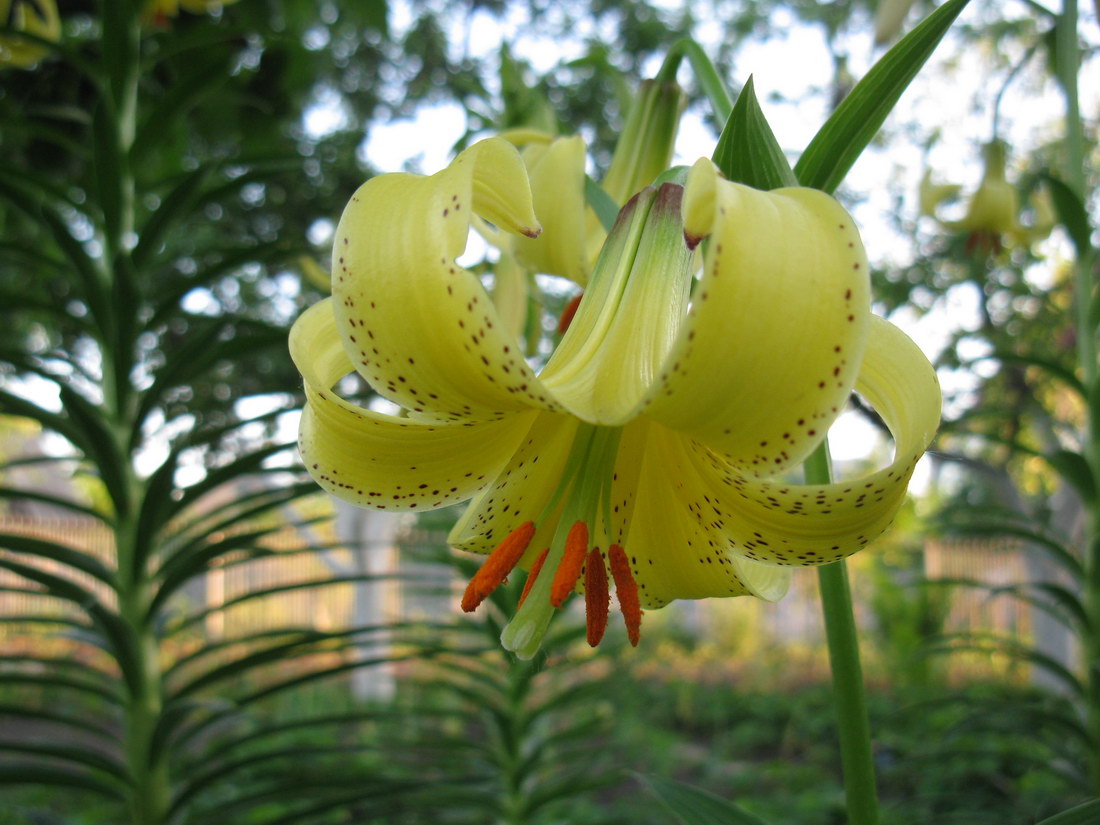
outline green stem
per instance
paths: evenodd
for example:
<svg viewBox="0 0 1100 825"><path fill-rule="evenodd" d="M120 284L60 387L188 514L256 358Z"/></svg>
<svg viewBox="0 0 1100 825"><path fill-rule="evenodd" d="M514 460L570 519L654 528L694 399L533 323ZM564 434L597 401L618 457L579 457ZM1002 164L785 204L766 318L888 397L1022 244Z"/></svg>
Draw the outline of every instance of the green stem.
<svg viewBox="0 0 1100 825"><path fill-rule="evenodd" d="M879 818L874 766L869 722L862 673L858 640L845 561L839 561L818 568L819 581L832 676L849 825L877 825ZM812 484L826 484L832 481L828 443L824 441L804 463L806 482Z"/></svg>
<svg viewBox="0 0 1100 825"><path fill-rule="evenodd" d="M1087 515L1084 538L1084 558L1085 578L1083 593L1089 624L1082 631L1083 665L1086 679L1085 712L1087 729L1093 745L1089 752L1088 777L1094 791L1100 793L1100 499L1094 493L1084 504ZM1078 74L1080 65L1077 0L1064 0L1056 31L1056 73L1064 94L1066 111L1064 180L1083 203L1087 203L1088 178L1085 169L1085 142L1078 95ZM1089 404L1083 436L1082 451L1095 479L1100 478L1100 456L1096 436L1100 429L1100 408L1096 403L1098 382L1096 327L1090 316L1093 291L1092 261L1079 250L1074 265L1077 353Z"/></svg>
<svg viewBox="0 0 1100 825"><path fill-rule="evenodd" d="M693 39L685 38L678 41L671 46L661 70L658 74L658 78L664 78L667 67L672 66L672 79L681 59L685 57L689 60L697 81L710 102L716 117L724 125L733 109L733 102L725 85L714 66L701 47Z"/></svg>
<svg viewBox="0 0 1100 825"><path fill-rule="evenodd" d="M163 712L164 692L158 632L148 613L155 587L143 561L145 548L139 546L138 509L148 487L131 466L132 448L141 442L141 422L136 419L130 377L133 366L135 329L134 310L137 300L138 281L130 252L135 230L135 178L129 161L138 119L138 88L140 72L141 29L137 3L105 3L102 18L102 66L108 80L101 90L113 121L112 128L96 136L102 156L109 159L116 179L108 181L115 203L113 217L102 226L104 244L103 265L109 284L113 312L109 313L102 343L104 412L125 464L122 470L127 480L126 501L119 504L115 536L117 559L119 616L123 629L130 667L124 711L123 750L133 786L127 804L131 825L165 825L171 800L171 784L166 753L153 742Z"/></svg>
<svg viewBox="0 0 1100 825"><path fill-rule="evenodd" d="M1006 92L1020 72L1030 60L1038 48L1039 43L1034 43L1010 71L994 98L991 134L991 141L999 140L1000 128L1000 119L1001 103Z"/></svg>

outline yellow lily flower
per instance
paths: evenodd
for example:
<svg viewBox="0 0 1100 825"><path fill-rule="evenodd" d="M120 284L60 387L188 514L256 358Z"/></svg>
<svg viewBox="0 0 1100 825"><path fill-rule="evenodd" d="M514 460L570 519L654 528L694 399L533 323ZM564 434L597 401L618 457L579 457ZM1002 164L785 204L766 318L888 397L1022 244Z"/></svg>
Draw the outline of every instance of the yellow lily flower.
<svg viewBox="0 0 1100 825"><path fill-rule="evenodd" d="M863 548L888 527L905 495L908 479L938 425L940 402L935 373L919 349L896 327L871 315L867 260L854 222L837 202L819 191L797 188L763 192L723 180L706 159L694 166L685 185L642 190L623 210L601 253L573 323L540 374L525 362L476 276L453 263L464 247L472 211L509 233L532 237L540 232L525 166L514 147L498 138L476 143L435 176L383 175L367 181L352 198L336 230L332 297L306 310L292 328L289 347L307 388L299 441L306 467L322 487L361 506L419 512L474 498L449 537L454 547L490 555L462 598L471 611L517 566L531 570L521 605L501 636L505 646L524 658L534 655L556 609L577 589L584 590L589 642L596 645L605 631L613 582L631 643L638 643L643 608L658 608L677 598L748 595L777 600L786 592L792 566L829 563ZM896 437L891 465L861 478L824 485L790 484L785 476L820 443L854 387L874 405ZM332 388L352 370L404 411L402 417L384 414L343 399ZM691 247L706 237L703 273L695 280Z"/></svg>
<svg viewBox="0 0 1100 825"><path fill-rule="evenodd" d="M185 11L194 14L206 14L238 1L236 0L149 0L145 13L147 19L156 22L161 23L178 16L181 8Z"/></svg>
<svg viewBox="0 0 1100 825"><path fill-rule="evenodd" d="M879 0L875 8L874 25L874 44L879 47L893 40L900 31L915 0Z"/></svg>
<svg viewBox="0 0 1100 825"><path fill-rule="evenodd" d="M985 232L997 234L1015 233L1018 229L1019 200L1015 188L1007 182L1005 175L1006 151L1005 145L999 141L993 141L984 148L985 166L982 180L970 200L966 214L962 220L948 225L954 228L972 232Z"/></svg>
<svg viewBox="0 0 1100 825"><path fill-rule="evenodd" d="M60 39L61 25L55 0L0 0L0 19L7 27L53 41ZM26 68L32 66L48 53L47 47L15 35L0 35L0 67Z"/></svg>
<svg viewBox="0 0 1100 825"><path fill-rule="evenodd" d="M956 198L961 190L961 186L954 184L935 183L932 178L931 170L925 170L921 180L919 190L919 214L923 216L934 217L937 209L941 203Z"/></svg>

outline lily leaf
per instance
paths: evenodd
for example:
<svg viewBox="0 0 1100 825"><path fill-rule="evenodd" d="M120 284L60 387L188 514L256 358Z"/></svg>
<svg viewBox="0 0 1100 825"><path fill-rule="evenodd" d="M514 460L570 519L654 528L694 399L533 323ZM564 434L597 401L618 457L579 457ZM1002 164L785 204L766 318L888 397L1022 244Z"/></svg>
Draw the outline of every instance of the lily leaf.
<svg viewBox="0 0 1100 825"><path fill-rule="evenodd" d="M1062 180L1048 173L1041 176L1048 187L1059 219L1069 235L1075 247L1079 258L1085 258L1091 249L1091 228L1087 211L1079 196Z"/></svg>
<svg viewBox="0 0 1100 825"><path fill-rule="evenodd" d="M948 0L887 52L868 72L838 107L807 146L794 168L800 184L829 192L835 190L864 149L871 141L902 94L939 43L969 0Z"/></svg>
<svg viewBox="0 0 1100 825"><path fill-rule="evenodd" d="M619 207L611 196L595 181L591 177L585 175L585 196L588 206L592 208L604 229L609 232L614 225L619 211Z"/></svg>
<svg viewBox="0 0 1100 825"><path fill-rule="evenodd" d="M685 825L768 825L764 820L713 794L695 787L655 776L639 775L649 788L674 815Z"/></svg>
<svg viewBox="0 0 1100 825"><path fill-rule="evenodd" d="M1100 818L1100 798L1097 798L1043 820L1036 825L1094 825Z"/></svg>
<svg viewBox="0 0 1100 825"><path fill-rule="evenodd" d="M760 189L769 190L786 186L796 186L798 182L759 105L754 89L754 81L751 75L741 91L716 146L712 159L727 179Z"/></svg>

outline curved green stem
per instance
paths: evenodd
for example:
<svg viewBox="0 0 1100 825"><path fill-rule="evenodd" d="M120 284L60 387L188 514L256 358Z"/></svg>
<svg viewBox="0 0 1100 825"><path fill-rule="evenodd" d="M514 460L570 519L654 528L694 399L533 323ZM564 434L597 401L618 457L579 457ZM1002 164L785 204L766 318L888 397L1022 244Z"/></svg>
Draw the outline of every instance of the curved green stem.
<svg viewBox="0 0 1100 825"><path fill-rule="evenodd" d="M672 80L682 58L688 58L697 81L710 102L717 119L724 125L733 109L733 102L725 85L714 66L701 47L691 38L683 38L672 45L656 78ZM671 71L671 77L666 76Z"/></svg>
<svg viewBox="0 0 1100 825"><path fill-rule="evenodd" d="M1025 67L1037 50L1040 43L1036 42L1029 47L1023 56L1012 68L1002 84L995 97L993 104L991 135L991 141L999 140L1000 128L1000 108L1003 97L1021 70Z"/></svg>
<svg viewBox="0 0 1100 825"><path fill-rule="evenodd" d="M845 561L818 567L819 582L831 668L849 825L877 825L879 818L876 784L869 723L856 628ZM832 480L828 444L824 441L804 463L806 482L812 484L827 484Z"/></svg>

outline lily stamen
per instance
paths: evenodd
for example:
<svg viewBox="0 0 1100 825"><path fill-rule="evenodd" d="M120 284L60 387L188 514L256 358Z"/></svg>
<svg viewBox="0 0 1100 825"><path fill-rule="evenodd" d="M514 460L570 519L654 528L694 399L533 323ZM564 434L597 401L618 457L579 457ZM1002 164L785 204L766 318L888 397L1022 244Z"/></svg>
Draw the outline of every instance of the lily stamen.
<svg viewBox="0 0 1100 825"><path fill-rule="evenodd" d="M580 577L588 551L589 536L587 526L584 522L576 521L570 529L565 542L564 553L555 573L550 592L550 603L556 608L560 608L568 597L573 592Z"/></svg>
<svg viewBox="0 0 1100 825"><path fill-rule="evenodd" d="M593 548L588 555L585 570L585 592L586 636L588 644L593 647L598 646L606 630L610 607L610 599L607 576L602 556L598 548Z"/></svg>
<svg viewBox="0 0 1100 825"><path fill-rule="evenodd" d="M557 334L564 335L567 331L578 309L583 296L583 292L572 298L566 305L561 314L557 327Z"/></svg>
<svg viewBox="0 0 1100 825"><path fill-rule="evenodd" d="M549 548L545 548L535 560L528 575L525 585L519 599L517 607L522 606L533 586L544 564L549 553Z"/></svg>
<svg viewBox="0 0 1100 825"><path fill-rule="evenodd" d="M638 588L631 571L629 561L623 548L618 545L610 545L608 557L619 603L626 627L628 638L632 646L637 646L640 639L640 626L643 613L641 609Z"/></svg>
<svg viewBox="0 0 1100 825"><path fill-rule="evenodd" d="M472 612L494 591L503 583L522 558L535 533L535 524L529 521L522 524L510 533L490 555L484 564L471 579L463 596L461 607L464 612Z"/></svg>

